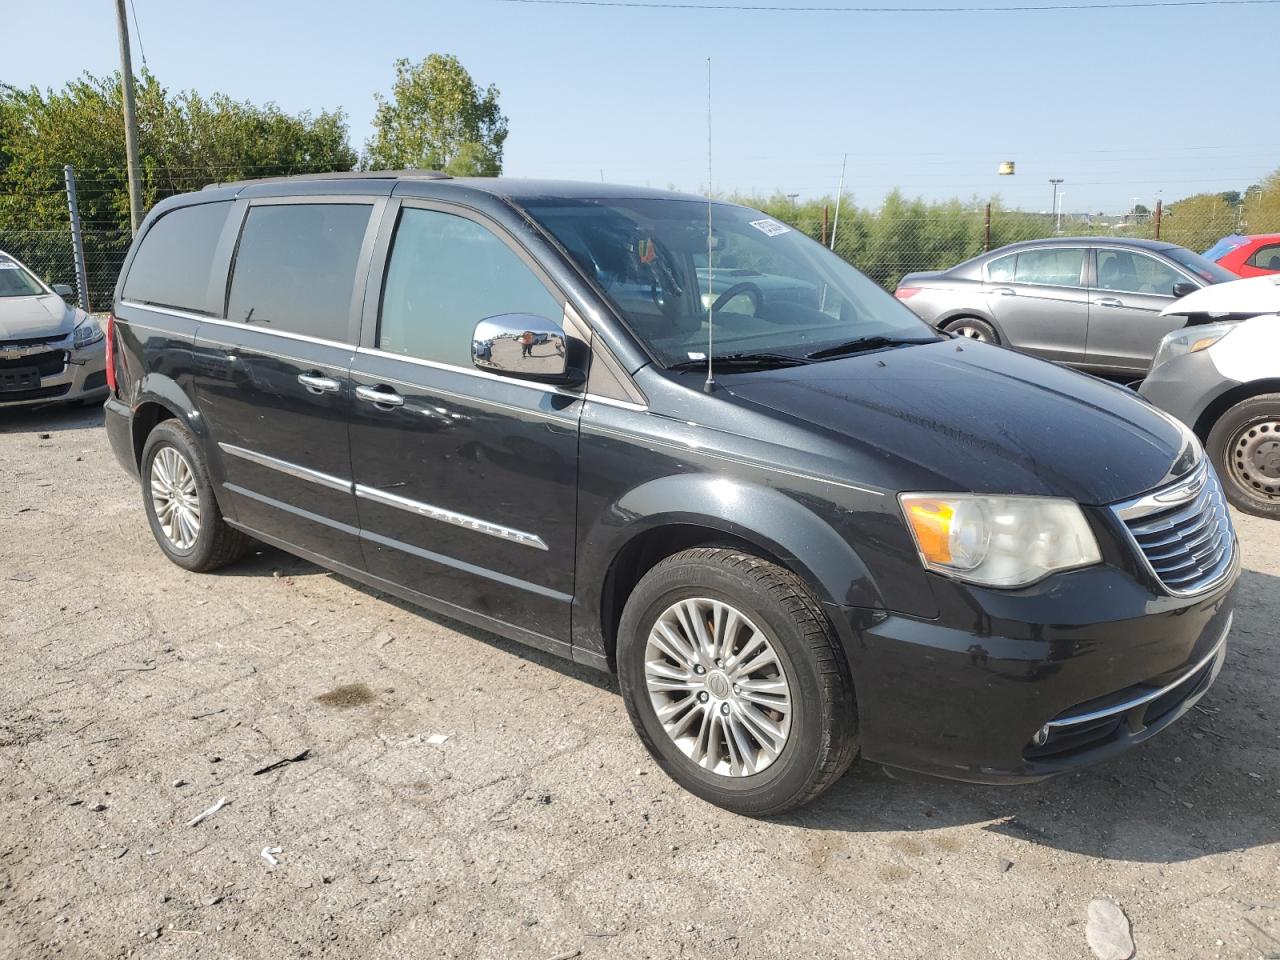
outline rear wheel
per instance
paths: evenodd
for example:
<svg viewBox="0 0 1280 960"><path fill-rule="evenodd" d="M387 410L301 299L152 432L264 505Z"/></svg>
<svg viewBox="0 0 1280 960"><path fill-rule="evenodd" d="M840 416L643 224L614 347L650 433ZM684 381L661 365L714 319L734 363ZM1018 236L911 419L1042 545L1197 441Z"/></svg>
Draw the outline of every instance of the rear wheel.
<svg viewBox="0 0 1280 960"><path fill-rule="evenodd" d="M993 326L985 321L974 317L964 317L949 321L942 329L959 336L984 342L999 344L1001 341Z"/></svg>
<svg viewBox="0 0 1280 960"><path fill-rule="evenodd" d="M218 568L242 557L253 542L244 534L229 526L223 519L213 493L205 460L192 434L179 420L171 419L159 423L148 436L142 453L141 474L145 510L155 539L170 560L186 569L199 572Z"/></svg>
<svg viewBox="0 0 1280 960"><path fill-rule="evenodd" d="M1280 394L1267 394L1248 399L1227 410L1212 428L1206 445L1231 503L1242 511L1261 517L1280 519Z"/></svg>
<svg viewBox="0 0 1280 960"><path fill-rule="evenodd" d="M662 561L641 580L628 600L619 627L618 669L624 700L636 730L658 764L680 785L718 806L752 816L773 816L808 802L832 785L847 769L857 752L856 721L852 684L835 637L818 602L802 582L791 573L757 557L730 549L697 547Z"/></svg>

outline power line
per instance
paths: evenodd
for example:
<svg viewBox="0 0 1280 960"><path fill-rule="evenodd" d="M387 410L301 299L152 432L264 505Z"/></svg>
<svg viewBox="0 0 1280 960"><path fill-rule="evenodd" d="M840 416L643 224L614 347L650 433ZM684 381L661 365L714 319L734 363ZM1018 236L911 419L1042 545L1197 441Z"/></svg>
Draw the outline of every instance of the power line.
<svg viewBox="0 0 1280 960"><path fill-rule="evenodd" d="M802 6L756 5L729 3L680 3L663 0L489 0L489 2L530 5L636 9L754 12L901 14L990 12L995 13L1052 11L1255 5L1274 5L1280 0L1153 0L1142 2L1060 3L1033 5L989 6L899 7Z"/></svg>
<svg viewBox="0 0 1280 960"><path fill-rule="evenodd" d="M142 65L144 70L148 67L144 49L134 0L129 0L134 23L135 32L137 39Z"/></svg>

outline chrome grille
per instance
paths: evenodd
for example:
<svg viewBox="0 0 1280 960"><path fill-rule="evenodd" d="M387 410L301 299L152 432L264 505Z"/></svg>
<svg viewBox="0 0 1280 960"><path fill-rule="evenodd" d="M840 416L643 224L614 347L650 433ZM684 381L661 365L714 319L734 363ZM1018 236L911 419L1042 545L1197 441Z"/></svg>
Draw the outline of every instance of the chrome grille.
<svg viewBox="0 0 1280 960"><path fill-rule="evenodd" d="M1235 552L1235 535L1224 494L1214 471L1203 460L1190 476L1152 494L1114 508L1150 570L1169 592L1180 595L1199 593L1219 583L1230 572Z"/></svg>

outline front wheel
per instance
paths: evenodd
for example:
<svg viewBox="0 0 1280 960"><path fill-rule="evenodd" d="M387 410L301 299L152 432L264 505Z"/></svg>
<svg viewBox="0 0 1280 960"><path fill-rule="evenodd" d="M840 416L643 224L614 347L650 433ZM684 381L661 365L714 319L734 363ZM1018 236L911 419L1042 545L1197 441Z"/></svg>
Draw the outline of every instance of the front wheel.
<svg viewBox="0 0 1280 960"><path fill-rule="evenodd" d="M756 557L729 548L698 548L679 553L659 563L641 580L628 600L619 627L618 669L625 706L640 737L660 767L685 789L723 808L753 816L772 816L804 804L826 790L847 770L857 751L856 716L852 684L836 638L816 598L794 574Z"/></svg>
<svg viewBox="0 0 1280 960"><path fill-rule="evenodd" d="M999 336L993 326L985 321L974 317L963 317L947 323L943 328L948 332L966 338L989 343L997 344L1001 342Z"/></svg>
<svg viewBox="0 0 1280 960"><path fill-rule="evenodd" d="M1267 394L1250 398L1228 409L1213 426L1206 445L1231 503L1244 512L1269 519L1280 519L1280 394Z"/></svg>

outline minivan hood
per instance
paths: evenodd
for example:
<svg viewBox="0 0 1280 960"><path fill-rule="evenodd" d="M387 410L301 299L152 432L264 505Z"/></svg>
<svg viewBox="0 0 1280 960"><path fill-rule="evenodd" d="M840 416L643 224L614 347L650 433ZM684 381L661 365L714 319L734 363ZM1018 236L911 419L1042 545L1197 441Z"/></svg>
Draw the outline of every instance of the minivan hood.
<svg viewBox="0 0 1280 960"><path fill-rule="evenodd" d="M1129 390L1001 347L946 339L936 343L885 350L832 361L725 378L721 384L738 399L792 420L795 429L816 429L838 443L879 478L890 477L899 490L962 490L994 494L1059 496L1090 504L1111 503L1149 491L1187 469L1188 432Z"/></svg>
<svg viewBox="0 0 1280 960"><path fill-rule="evenodd" d="M27 297L0 297L0 341L5 340L63 336L71 332L75 325L76 311L70 307L56 294Z"/></svg>

